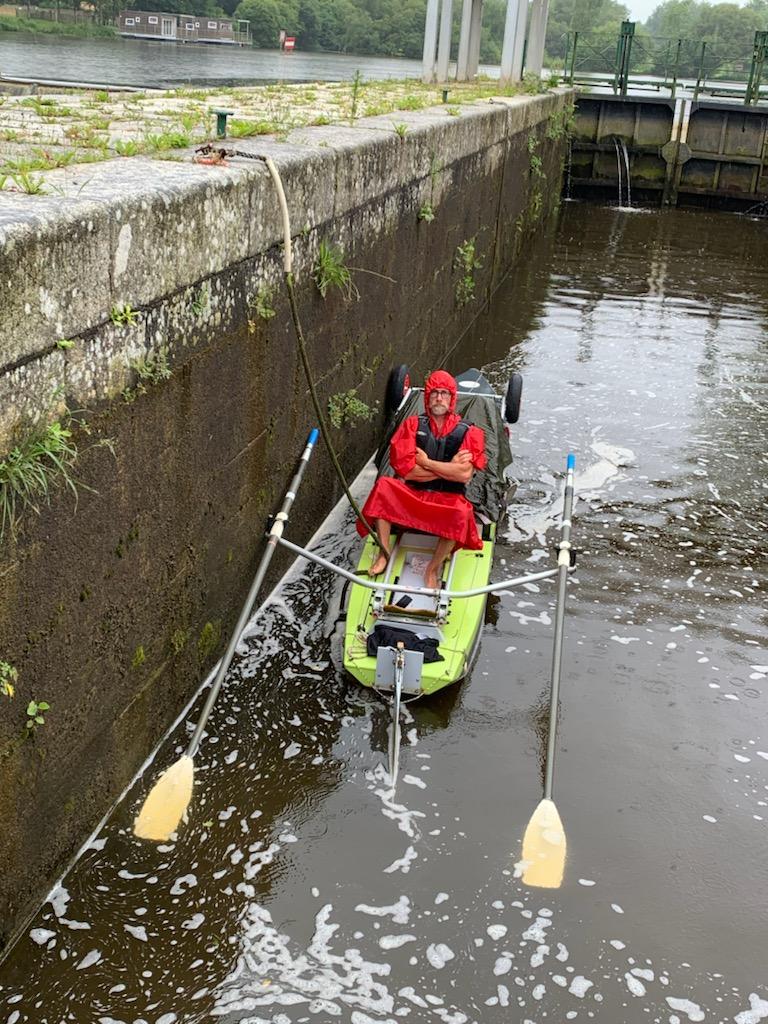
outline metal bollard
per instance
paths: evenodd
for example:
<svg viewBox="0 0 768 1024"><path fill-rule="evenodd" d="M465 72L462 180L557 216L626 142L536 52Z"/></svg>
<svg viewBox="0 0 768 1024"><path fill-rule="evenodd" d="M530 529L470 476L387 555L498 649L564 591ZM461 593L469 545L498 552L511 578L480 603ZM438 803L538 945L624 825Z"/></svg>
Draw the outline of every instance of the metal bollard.
<svg viewBox="0 0 768 1024"><path fill-rule="evenodd" d="M214 110L216 117L216 131L217 137L222 139L226 137L227 118L233 114L233 111L221 110Z"/></svg>

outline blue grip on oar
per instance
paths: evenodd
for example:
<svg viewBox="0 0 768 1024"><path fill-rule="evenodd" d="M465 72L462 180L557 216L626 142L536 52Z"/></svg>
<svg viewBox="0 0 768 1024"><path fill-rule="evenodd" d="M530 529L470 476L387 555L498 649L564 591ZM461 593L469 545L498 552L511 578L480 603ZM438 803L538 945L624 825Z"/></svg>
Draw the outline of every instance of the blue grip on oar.
<svg viewBox="0 0 768 1024"><path fill-rule="evenodd" d="M309 436L307 444L313 446L316 444L319 434L318 428L313 428Z"/></svg>
<svg viewBox="0 0 768 1024"><path fill-rule="evenodd" d="M572 453L567 456L567 470L571 470L575 468L576 459L575 454Z"/></svg>

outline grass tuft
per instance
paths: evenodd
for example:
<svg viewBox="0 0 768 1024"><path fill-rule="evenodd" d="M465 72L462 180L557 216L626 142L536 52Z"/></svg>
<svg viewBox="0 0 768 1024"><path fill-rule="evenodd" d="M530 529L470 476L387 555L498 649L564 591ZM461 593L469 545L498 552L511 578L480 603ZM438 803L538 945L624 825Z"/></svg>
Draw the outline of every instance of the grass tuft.
<svg viewBox="0 0 768 1024"><path fill-rule="evenodd" d="M344 254L341 249L337 248L323 240L320 244L318 254L313 271L313 277L322 297L326 298L328 291L334 287L340 289L348 301L353 297L359 298L359 293L352 280L350 272L344 261Z"/></svg>
<svg viewBox="0 0 768 1024"><path fill-rule="evenodd" d="M71 471L78 456L78 449L72 438L72 432L57 421L12 449L0 463L0 542L8 534L15 537L21 517L27 510L39 515L42 504L49 504L52 488L61 481L70 489L76 498L78 493Z"/></svg>

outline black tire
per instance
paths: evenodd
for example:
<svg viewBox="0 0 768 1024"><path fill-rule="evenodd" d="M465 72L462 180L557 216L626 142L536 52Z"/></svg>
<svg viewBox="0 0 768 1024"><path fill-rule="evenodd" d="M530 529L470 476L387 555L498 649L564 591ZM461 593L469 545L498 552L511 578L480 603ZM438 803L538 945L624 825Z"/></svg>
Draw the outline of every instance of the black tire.
<svg viewBox="0 0 768 1024"><path fill-rule="evenodd" d="M519 420L523 381L522 375L518 373L513 373L509 381L506 393L504 407L504 418L507 423L514 424Z"/></svg>
<svg viewBox="0 0 768 1024"><path fill-rule="evenodd" d="M385 413L387 417L391 417L399 407L405 394L410 389L410 374L409 367L405 364L400 364L391 370L388 380L385 395Z"/></svg>

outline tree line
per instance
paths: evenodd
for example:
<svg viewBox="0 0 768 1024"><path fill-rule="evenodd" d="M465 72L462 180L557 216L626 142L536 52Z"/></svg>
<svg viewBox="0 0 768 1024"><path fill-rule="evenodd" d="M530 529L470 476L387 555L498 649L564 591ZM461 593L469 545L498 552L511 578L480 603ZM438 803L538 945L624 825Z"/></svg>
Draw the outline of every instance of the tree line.
<svg viewBox="0 0 768 1024"><path fill-rule="evenodd" d="M261 48L277 48L280 30L297 38L297 49L420 59L422 53L426 0L132 0L91 0L100 20L111 20L121 8L217 16L225 15L249 21L254 45ZM636 31L647 36L708 40L724 51L749 54L755 31L768 28L768 0L748 0L744 6L729 2L711 4L697 0L664 0ZM589 35L617 36L621 22L629 18L629 9L619 0L550 0L546 52L552 60L564 55L566 34L576 31ZM495 65L500 61L507 0L487 0L484 4L481 61ZM458 44L461 2L454 0L454 58Z"/></svg>
<svg viewBox="0 0 768 1024"><path fill-rule="evenodd" d="M747 57L751 54L755 32L768 29L768 0L749 0L744 7L732 2L708 3L699 0L663 0L645 22L636 24L635 32L639 39L682 39L713 44L719 53ZM546 50L551 59L561 57L565 52L565 39L569 33L577 32L590 36L617 37L622 21L630 19L628 8L614 0L550 0Z"/></svg>

